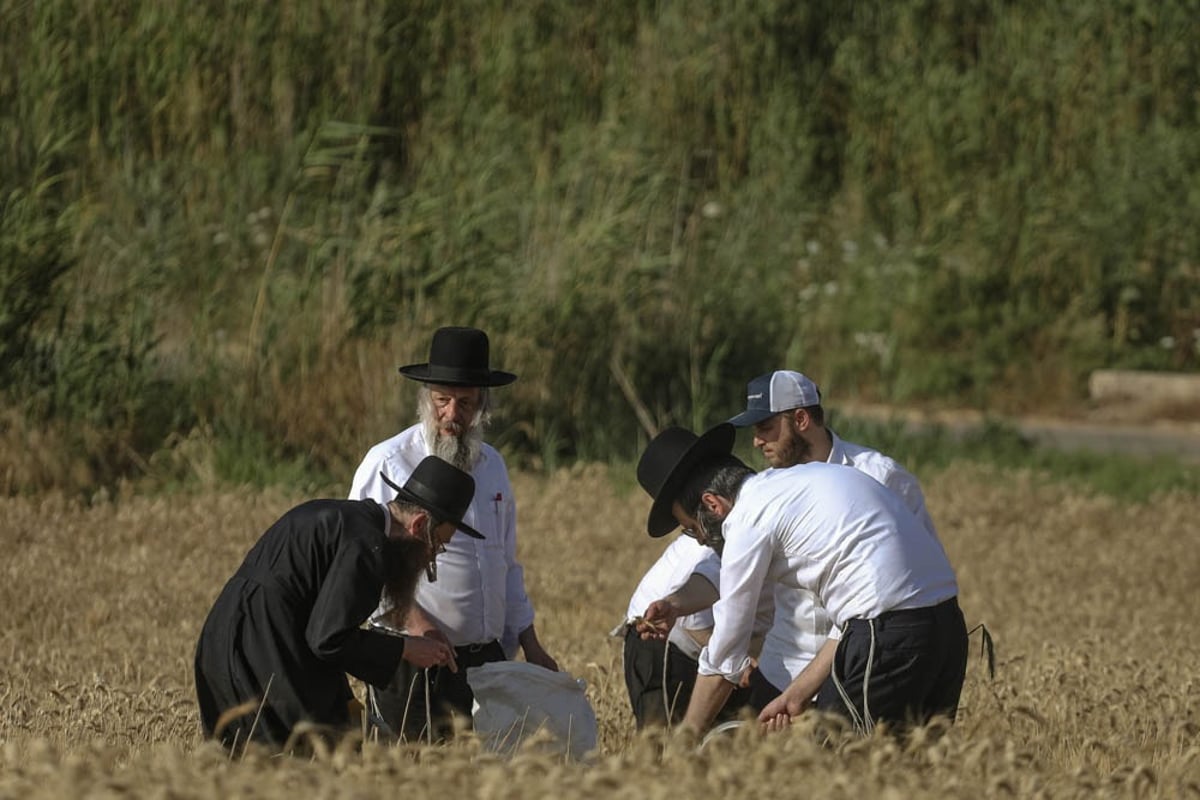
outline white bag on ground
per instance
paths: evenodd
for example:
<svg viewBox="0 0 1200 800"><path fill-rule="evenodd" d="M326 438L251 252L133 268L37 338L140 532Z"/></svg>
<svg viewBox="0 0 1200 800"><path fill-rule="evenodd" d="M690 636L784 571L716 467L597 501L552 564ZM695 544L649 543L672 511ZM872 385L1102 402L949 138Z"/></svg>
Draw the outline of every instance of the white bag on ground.
<svg viewBox="0 0 1200 800"><path fill-rule="evenodd" d="M553 750L576 760L597 747L597 723L595 714L585 694L586 682L565 672L554 672L521 660L489 663L467 669L467 681L474 693L473 724L485 747L496 752L511 755L523 741L540 730L551 734L544 741Z"/></svg>

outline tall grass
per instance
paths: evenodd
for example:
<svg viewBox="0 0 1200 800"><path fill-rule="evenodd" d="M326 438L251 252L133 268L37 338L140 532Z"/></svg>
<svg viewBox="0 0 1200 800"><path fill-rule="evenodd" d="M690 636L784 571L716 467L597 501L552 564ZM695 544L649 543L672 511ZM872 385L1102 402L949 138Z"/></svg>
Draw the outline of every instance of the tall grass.
<svg viewBox="0 0 1200 800"><path fill-rule="evenodd" d="M85 424L97 433L72 447L94 466L79 486L136 473L176 481L154 450L210 440L238 481L277 474L271 464L306 464L322 474L344 475L368 445L409 420L412 405L394 366L423 358L434 326L475 323L493 334L495 359L522 379L501 393L495 440L545 467L576 458L628 458L654 429L672 421L702 428L735 408L747 377L783 364L813 373L830 395L1009 410L1074 403L1091 368L1115 365L1193 370L1200 366L1200 180L1200 39L1194 2L877 4L759 2L691 8L643 2L469 4L304 2L205 4L0 1L0 193L4 199L5 403L31 428Z"/></svg>

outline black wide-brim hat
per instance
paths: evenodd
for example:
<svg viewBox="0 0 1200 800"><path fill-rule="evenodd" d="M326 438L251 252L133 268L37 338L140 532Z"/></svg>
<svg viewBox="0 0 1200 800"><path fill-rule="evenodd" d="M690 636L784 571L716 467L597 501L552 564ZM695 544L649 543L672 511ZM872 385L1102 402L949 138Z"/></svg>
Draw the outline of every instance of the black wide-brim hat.
<svg viewBox="0 0 1200 800"><path fill-rule="evenodd" d="M452 523L457 529L474 538L485 539L484 535L461 521L475 495L475 481L470 475L436 456L427 456L419 463L403 486L399 486L381 472L379 477L397 492L397 499L411 503L425 509L437 520Z"/></svg>
<svg viewBox="0 0 1200 800"><path fill-rule="evenodd" d="M649 443L640 460L637 469L638 482L654 501L646 525L651 537L662 537L679 526L672 510L678 493L695 468L712 458L731 454L736 436L735 427L727 423L722 423L698 436L684 428L672 427L665 429Z"/></svg>
<svg viewBox="0 0 1200 800"><path fill-rule="evenodd" d="M421 382L464 387L492 387L510 384L518 378L515 374L489 368L489 338L483 330L467 327L442 327L435 331L432 340L428 362L399 367L399 372L407 377Z"/></svg>

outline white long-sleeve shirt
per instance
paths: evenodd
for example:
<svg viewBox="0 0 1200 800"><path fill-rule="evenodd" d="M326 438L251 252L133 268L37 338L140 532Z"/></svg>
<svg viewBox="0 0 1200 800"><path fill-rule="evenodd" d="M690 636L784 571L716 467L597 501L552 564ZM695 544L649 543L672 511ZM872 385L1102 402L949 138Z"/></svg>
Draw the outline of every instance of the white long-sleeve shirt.
<svg viewBox="0 0 1200 800"><path fill-rule="evenodd" d="M720 586L720 559L714 550L681 533L665 549L662 555L645 574L631 597L626 616L626 623L643 614L650 604L676 591L695 573L705 579L716 589ZM679 618L668 635L668 640L692 659L698 659L701 646L687 631L705 631L714 627L711 607L689 615ZM772 626L774 606L771 596L764 594L755 618L754 633L763 633Z"/></svg>
<svg viewBox="0 0 1200 800"><path fill-rule="evenodd" d="M479 461L471 472L476 484L474 498L462 520L485 536L482 541L457 532L437 559L437 582L430 584L423 575L416 588L416 601L455 646L499 640L510 658L516 654L518 634L534 623L534 611L525 590L523 569L516 557L516 506L506 467L498 451L484 443ZM383 503L392 500L396 493L378 477L381 471L401 486L422 459L431 454L422 426L418 424L371 448L356 471L350 493L351 499L373 498Z"/></svg>
<svg viewBox="0 0 1200 800"><path fill-rule="evenodd" d="M715 551L684 535L678 535L665 549L661 556L642 578L632 596L627 609L626 623L643 614L651 603L668 595L682 586L695 573L709 581L715 589L719 586L720 563ZM667 639L694 660L698 657L701 645L685 631L692 630L705 630L713 626L711 608L677 619Z"/></svg>
<svg viewBox="0 0 1200 800"><path fill-rule="evenodd" d="M861 471L841 465L810 463L784 469L772 469L746 480L724 525L726 543L722 557L720 599L713 608L715 630L699 658L699 674L720 675L734 681L747 667L749 641L760 596L766 583L775 584L775 622L763 652L775 633L784 644L790 635L793 649L801 652L808 637L814 654L827 637L807 628L806 598L816 598L814 608L824 609L831 624L840 627L851 618L873 618L888 610L931 606L957 595L956 577L940 544L895 493ZM790 679L776 685L784 689Z"/></svg>
<svg viewBox="0 0 1200 800"><path fill-rule="evenodd" d="M829 430L832 442L831 451L826 463L850 466L871 476L901 497L905 504L936 539L938 533L927 510L923 493L916 477L893 459L873 449L841 439L834 431Z"/></svg>
<svg viewBox="0 0 1200 800"><path fill-rule="evenodd" d="M831 627L828 615L811 592L798 587L791 588L771 586L772 595L785 594L776 601L785 611L778 614L774 625L766 635L759 660L759 671L780 690L792 682L812 659L829 634ZM924 496L916 477L891 458L873 449L841 439L834 431L830 430L832 448L826 463L850 466L870 476L897 494L903 502L936 540L937 533L925 504Z"/></svg>

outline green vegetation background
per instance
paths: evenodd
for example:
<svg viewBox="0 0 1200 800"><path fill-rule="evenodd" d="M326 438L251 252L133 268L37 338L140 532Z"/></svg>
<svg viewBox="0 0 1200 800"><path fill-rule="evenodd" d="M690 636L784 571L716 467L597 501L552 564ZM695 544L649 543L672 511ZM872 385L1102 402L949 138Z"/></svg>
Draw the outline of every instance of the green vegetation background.
<svg viewBox="0 0 1200 800"><path fill-rule="evenodd" d="M1087 373L1097 367L1200 369L1200 3L1193 0L814 2L468 2L0 0L0 492L56 487L87 491L125 479L307 481L317 474L343 485L366 447L410 421L411 396L394 367L424 358L433 327L473 323L491 332L496 365L522 376L503 391L493 439L530 465L633 457L651 429L671 422L702 428L738 409L747 378L785 364L819 379L828 397L1015 411L1066 407L1080 399Z"/></svg>

